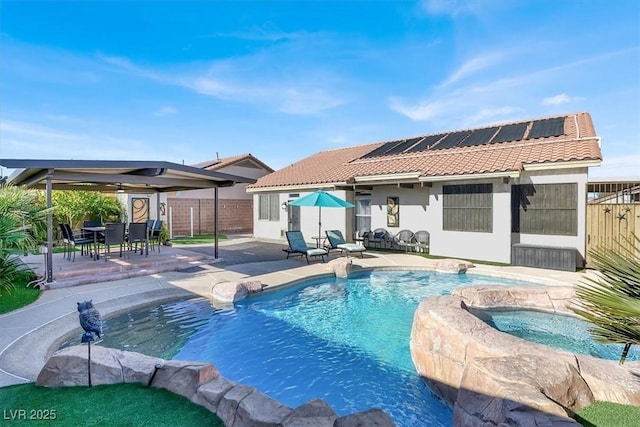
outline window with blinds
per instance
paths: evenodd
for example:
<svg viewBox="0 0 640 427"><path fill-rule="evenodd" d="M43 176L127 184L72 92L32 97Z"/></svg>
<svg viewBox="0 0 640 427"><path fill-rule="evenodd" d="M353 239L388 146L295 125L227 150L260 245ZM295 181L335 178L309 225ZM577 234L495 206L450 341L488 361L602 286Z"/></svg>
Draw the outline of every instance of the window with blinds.
<svg viewBox="0 0 640 427"><path fill-rule="evenodd" d="M280 220L280 213L279 194L259 194L259 220L278 221Z"/></svg>
<svg viewBox="0 0 640 427"><path fill-rule="evenodd" d="M564 235L577 236L578 188L577 183L562 183L560 184L529 184L513 185L512 190L512 232L531 234L556 235Z"/></svg>
<svg viewBox="0 0 640 427"><path fill-rule="evenodd" d="M493 214L492 210L493 202L493 191L492 184L467 184L463 185L447 185L443 186L443 229L447 231L488 232L492 232Z"/></svg>

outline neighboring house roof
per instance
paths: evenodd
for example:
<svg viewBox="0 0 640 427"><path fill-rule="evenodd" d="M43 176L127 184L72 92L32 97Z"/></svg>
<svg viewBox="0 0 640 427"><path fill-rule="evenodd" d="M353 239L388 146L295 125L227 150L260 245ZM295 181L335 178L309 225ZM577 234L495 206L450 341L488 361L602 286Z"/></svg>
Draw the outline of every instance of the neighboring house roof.
<svg viewBox="0 0 640 427"><path fill-rule="evenodd" d="M273 169L249 153L245 154L242 154L200 162L192 165L194 167L214 171L212 170L217 170L234 165L246 167L261 168L269 172L273 172Z"/></svg>
<svg viewBox="0 0 640 427"><path fill-rule="evenodd" d="M458 131L453 131L320 152L275 172L258 179L256 183L248 186L249 190L258 191L281 187L315 187L392 180L428 181L490 175L517 176L523 169L588 166L598 166L602 158L599 140L589 114L584 112L575 114L529 120Z"/></svg>

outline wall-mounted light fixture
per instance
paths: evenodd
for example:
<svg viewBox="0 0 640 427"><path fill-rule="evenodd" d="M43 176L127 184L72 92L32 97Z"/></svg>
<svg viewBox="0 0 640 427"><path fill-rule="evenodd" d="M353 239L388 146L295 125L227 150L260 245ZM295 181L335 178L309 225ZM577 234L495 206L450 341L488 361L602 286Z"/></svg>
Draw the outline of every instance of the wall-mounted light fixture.
<svg viewBox="0 0 640 427"><path fill-rule="evenodd" d="M119 183L117 189L116 188L116 193L123 193L125 192L124 188L123 188L121 183Z"/></svg>
<svg viewBox="0 0 640 427"><path fill-rule="evenodd" d="M282 203L281 206L282 210L287 210L288 206L288 202L286 201Z"/></svg>

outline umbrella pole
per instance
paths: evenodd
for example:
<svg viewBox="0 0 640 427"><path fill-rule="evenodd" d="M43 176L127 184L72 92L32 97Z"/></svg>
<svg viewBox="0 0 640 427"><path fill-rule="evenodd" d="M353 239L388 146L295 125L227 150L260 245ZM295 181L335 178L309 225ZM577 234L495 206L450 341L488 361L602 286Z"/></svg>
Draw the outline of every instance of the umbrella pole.
<svg viewBox="0 0 640 427"><path fill-rule="evenodd" d="M321 243L320 244L321 240L321 206L319 206L319 226L318 235L319 239L318 240L318 247L320 247Z"/></svg>

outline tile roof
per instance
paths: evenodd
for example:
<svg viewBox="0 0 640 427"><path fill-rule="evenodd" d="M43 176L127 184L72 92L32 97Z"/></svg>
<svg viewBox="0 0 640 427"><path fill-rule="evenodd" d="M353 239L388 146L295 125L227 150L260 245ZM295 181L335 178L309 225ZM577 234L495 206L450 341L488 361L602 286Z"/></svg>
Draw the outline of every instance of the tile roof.
<svg viewBox="0 0 640 427"><path fill-rule="evenodd" d="M457 146L437 150L437 143L423 151L413 152L406 151L394 154L362 157L383 145L401 141L388 141L320 152L261 178L249 187L255 189L269 187L300 186L315 186L327 184L353 183L357 177L414 173L422 178L463 175L508 172L517 172L528 165L601 160L602 156L599 143L590 115L585 112L549 118L532 119L516 123L527 123L527 128L522 139L511 141L468 146ZM564 119L562 131L560 135L536 138L527 138L533 122L548 119ZM514 123L506 123L480 128L501 127ZM415 139L419 141L428 135L424 135ZM452 134L444 131L443 135ZM474 131L480 129L468 129Z"/></svg>
<svg viewBox="0 0 640 427"><path fill-rule="evenodd" d="M273 169L249 153L245 154L242 154L200 162L190 166L211 170L218 170L241 162L247 160L254 163L259 166L260 166L268 171L273 172Z"/></svg>

